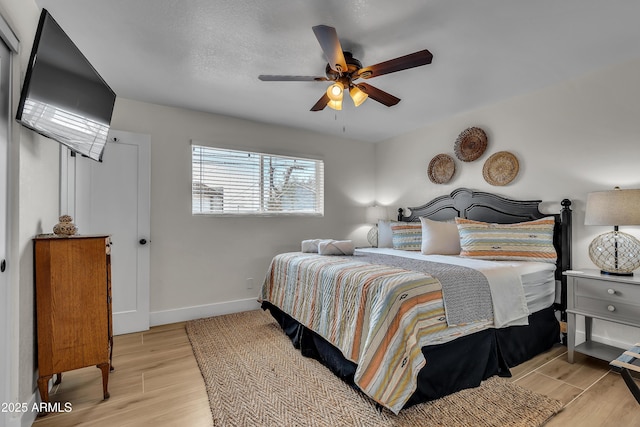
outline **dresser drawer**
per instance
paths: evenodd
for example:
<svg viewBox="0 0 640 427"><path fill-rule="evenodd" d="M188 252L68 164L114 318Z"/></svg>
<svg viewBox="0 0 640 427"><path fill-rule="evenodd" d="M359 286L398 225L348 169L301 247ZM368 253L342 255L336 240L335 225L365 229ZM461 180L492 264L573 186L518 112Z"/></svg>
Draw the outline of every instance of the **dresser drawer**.
<svg viewBox="0 0 640 427"><path fill-rule="evenodd" d="M613 302L605 300L586 297L577 295L576 298L576 310L587 312L592 316L598 316L616 321L623 321L640 326L640 306L619 302Z"/></svg>
<svg viewBox="0 0 640 427"><path fill-rule="evenodd" d="M584 278L577 278L575 281L575 294L585 296L613 301L634 302L640 306L640 286L638 285Z"/></svg>
<svg viewBox="0 0 640 427"><path fill-rule="evenodd" d="M575 281L573 305L576 310L590 313L595 316L600 316L615 320L623 321L640 325L640 286L629 284L583 278L577 278Z"/></svg>

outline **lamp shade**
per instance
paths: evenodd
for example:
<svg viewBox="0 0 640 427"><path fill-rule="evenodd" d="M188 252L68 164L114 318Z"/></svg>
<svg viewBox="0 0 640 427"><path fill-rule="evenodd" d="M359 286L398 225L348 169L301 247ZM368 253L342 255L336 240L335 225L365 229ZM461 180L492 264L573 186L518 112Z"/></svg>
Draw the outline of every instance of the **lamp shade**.
<svg viewBox="0 0 640 427"><path fill-rule="evenodd" d="M585 225L640 225L640 189L628 189L624 190L617 188L613 190L593 192L588 194L586 206L585 221Z"/></svg>
<svg viewBox="0 0 640 427"><path fill-rule="evenodd" d="M342 110L342 100L336 100L338 101L330 100L327 104L327 106L335 110Z"/></svg>
<svg viewBox="0 0 640 427"><path fill-rule="evenodd" d="M331 85L327 88L327 95L331 101L342 101L343 98L344 86L341 82L337 81Z"/></svg>
<svg viewBox="0 0 640 427"><path fill-rule="evenodd" d="M350 89L349 93L356 107L360 106L368 97L366 93L356 86L354 86Z"/></svg>

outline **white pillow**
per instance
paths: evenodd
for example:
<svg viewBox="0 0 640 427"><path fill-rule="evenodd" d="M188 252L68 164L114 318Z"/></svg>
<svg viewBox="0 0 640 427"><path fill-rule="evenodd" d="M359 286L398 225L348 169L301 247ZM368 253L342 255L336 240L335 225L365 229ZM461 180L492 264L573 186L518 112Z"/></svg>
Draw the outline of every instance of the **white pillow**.
<svg viewBox="0 0 640 427"><path fill-rule="evenodd" d="M397 221L389 220L378 220L378 248L393 248L393 239L392 241L393 233L391 227L395 225L401 224Z"/></svg>
<svg viewBox="0 0 640 427"><path fill-rule="evenodd" d="M456 223L435 221L421 217L422 229L422 236L421 253L427 255L433 254L444 255L459 255L461 251L460 239Z"/></svg>

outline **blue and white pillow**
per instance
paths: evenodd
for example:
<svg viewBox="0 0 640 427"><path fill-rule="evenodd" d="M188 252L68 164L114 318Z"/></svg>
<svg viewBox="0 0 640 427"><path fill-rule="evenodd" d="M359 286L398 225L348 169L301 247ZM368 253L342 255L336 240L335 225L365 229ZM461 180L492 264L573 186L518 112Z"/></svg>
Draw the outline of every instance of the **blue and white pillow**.
<svg viewBox="0 0 640 427"><path fill-rule="evenodd" d="M420 251L422 243L422 227L421 223L399 223L391 226L392 232L392 236L393 248L396 249L411 251Z"/></svg>

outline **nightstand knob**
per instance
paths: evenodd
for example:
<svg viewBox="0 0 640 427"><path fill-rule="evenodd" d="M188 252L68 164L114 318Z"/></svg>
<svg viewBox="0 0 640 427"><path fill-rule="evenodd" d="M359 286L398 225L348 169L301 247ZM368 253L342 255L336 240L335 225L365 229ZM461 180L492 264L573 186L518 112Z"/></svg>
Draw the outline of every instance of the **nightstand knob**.
<svg viewBox="0 0 640 427"><path fill-rule="evenodd" d="M608 294L613 295L617 294L615 293L617 292L613 289L609 289L607 290Z"/></svg>
<svg viewBox="0 0 640 427"><path fill-rule="evenodd" d="M612 305L608 305L607 309L609 309L607 310L611 312L615 311L615 307Z"/></svg>

